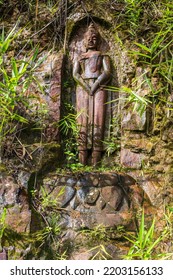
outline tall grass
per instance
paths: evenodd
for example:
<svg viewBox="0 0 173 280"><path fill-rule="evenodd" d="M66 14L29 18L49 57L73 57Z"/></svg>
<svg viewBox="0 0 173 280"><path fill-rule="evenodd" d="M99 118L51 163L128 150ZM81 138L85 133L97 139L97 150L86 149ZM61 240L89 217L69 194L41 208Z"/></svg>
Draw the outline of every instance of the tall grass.
<svg viewBox="0 0 173 280"><path fill-rule="evenodd" d="M34 73L35 69L42 63L43 59L39 60L37 56L38 54L38 48L36 48L29 53L27 58L25 57L20 60L14 57L10 57L9 52L11 45L15 43L15 40L22 31L22 28L17 32L17 23L12 30L6 35L3 28L0 38L0 149L2 146L2 144L7 134L11 134L16 132L19 123L23 124L28 122L28 121L21 111L20 108L22 103L26 109L28 105L27 99L24 96L26 91L29 87L32 81L37 82Z"/></svg>
<svg viewBox="0 0 173 280"><path fill-rule="evenodd" d="M133 259L140 260L147 260L163 258L161 257L164 255L166 254L157 254L156 251L157 248L160 244L163 239L165 239L168 234L168 230L166 227L161 234L157 237L155 231L155 217L153 220L150 227L148 229L147 226L146 228L144 211L143 210L141 217L140 223L139 230L135 236L133 235L125 236L125 237L132 245L129 250L126 256L124 256L124 259L131 260L135 260Z"/></svg>
<svg viewBox="0 0 173 280"><path fill-rule="evenodd" d="M0 220L0 253L2 250L2 239L4 232L6 228L6 222L5 224L7 210L5 207L1 215Z"/></svg>

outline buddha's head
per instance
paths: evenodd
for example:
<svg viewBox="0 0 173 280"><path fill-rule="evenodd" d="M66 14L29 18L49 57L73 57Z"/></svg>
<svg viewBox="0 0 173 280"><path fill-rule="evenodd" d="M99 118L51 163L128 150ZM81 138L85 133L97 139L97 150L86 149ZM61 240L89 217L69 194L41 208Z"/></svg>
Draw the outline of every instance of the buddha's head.
<svg viewBox="0 0 173 280"><path fill-rule="evenodd" d="M98 45L99 38L99 34L96 28L93 23L91 23L88 28L87 32L86 32L84 37L85 45L86 49L89 50L96 50Z"/></svg>

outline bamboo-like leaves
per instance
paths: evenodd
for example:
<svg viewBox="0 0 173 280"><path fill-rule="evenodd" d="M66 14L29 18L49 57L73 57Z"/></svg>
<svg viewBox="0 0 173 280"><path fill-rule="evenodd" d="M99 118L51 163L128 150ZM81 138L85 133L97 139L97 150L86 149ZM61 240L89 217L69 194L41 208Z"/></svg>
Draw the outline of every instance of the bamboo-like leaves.
<svg viewBox="0 0 173 280"><path fill-rule="evenodd" d="M141 117L142 115L146 109L146 107L152 102L146 97L140 96L138 93L138 89L135 91L130 88L123 86L121 88L117 88L112 86L113 87L107 87L107 90L109 90L113 92L119 92L120 96L120 98L110 101L113 103L119 100L121 100L127 104L132 104L132 109L133 113L134 111L138 112ZM123 96L123 94L126 94L126 96ZM121 97L122 96L124 97Z"/></svg>
<svg viewBox="0 0 173 280"><path fill-rule="evenodd" d="M0 251L2 251L2 246L1 242L6 226L6 217L7 211L5 207L1 215L0 220Z"/></svg>
<svg viewBox="0 0 173 280"><path fill-rule="evenodd" d="M2 33L0 39L0 72L1 76L0 87L0 143L8 132L13 131L15 126L12 122L26 123L28 122L26 118L20 114L17 109L20 102L26 106L28 105L24 101L23 95L28 88L32 81L35 80L34 73L35 69L45 60L45 56L40 59L37 59L38 51L38 46L28 54L28 58L24 58L23 60L18 60L14 57L12 57L8 66L4 61L4 56L7 52L11 42L22 32L22 30L16 31L17 23L7 36L6 36L3 28Z"/></svg>
<svg viewBox="0 0 173 280"><path fill-rule="evenodd" d="M18 31L16 31L16 30L18 23L18 21L5 38L5 32L3 27L2 32L0 38L0 56L6 53L9 47L11 42L21 33L21 29Z"/></svg>
<svg viewBox="0 0 173 280"><path fill-rule="evenodd" d="M150 227L148 229L146 228L144 210L143 211L141 217L140 223L139 230L136 236L132 235L128 236L124 236L132 245L128 252L128 253L124 258L129 260L136 259L144 260L153 259L154 257L154 251L157 246L167 235L167 229L165 229L159 237L155 237L155 217L153 220Z"/></svg>

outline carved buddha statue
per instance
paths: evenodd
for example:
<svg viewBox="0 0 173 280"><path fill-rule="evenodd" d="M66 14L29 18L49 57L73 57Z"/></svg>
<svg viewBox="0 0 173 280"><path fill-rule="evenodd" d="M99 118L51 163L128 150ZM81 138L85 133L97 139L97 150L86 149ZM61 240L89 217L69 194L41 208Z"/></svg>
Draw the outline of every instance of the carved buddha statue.
<svg viewBox="0 0 173 280"><path fill-rule="evenodd" d="M110 61L109 56L101 53L98 49L99 38L99 34L96 28L92 22L89 26L87 31L84 36L84 43L87 51L75 59L73 69L73 77L77 83L76 92L76 106L77 112L79 116L77 120L79 128L78 146L79 154L79 162L86 166L87 162L89 149L91 152L92 160L92 164L95 165L101 160L101 156L103 148L103 141L104 129L106 106L107 96L107 92L105 91L103 86L109 81L110 77Z"/></svg>

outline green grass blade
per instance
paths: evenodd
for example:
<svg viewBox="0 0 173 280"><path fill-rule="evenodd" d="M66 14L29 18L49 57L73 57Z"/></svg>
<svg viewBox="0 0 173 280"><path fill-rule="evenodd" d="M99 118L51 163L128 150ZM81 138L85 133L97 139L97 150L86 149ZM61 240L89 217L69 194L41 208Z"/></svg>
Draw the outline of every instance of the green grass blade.
<svg viewBox="0 0 173 280"><path fill-rule="evenodd" d="M139 43L135 43L135 45L136 45L142 49L143 50L149 53L151 53L151 50L147 47L144 45Z"/></svg>
<svg viewBox="0 0 173 280"><path fill-rule="evenodd" d="M140 248L144 247L143 246L143 241L145 228L144 213L144 209L142 212L141 221L139 229L139 238Z"/></svg>

